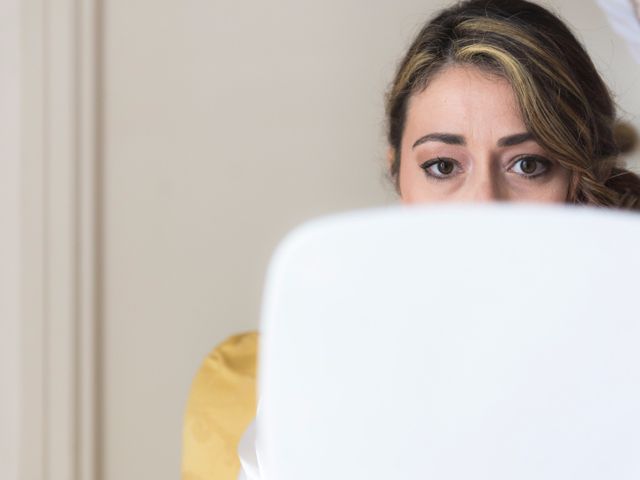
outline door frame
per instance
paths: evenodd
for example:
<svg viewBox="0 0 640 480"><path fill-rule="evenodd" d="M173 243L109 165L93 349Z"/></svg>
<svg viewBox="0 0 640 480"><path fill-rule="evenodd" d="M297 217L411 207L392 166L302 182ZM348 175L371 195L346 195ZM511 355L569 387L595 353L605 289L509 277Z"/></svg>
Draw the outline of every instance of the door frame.
<svg viewBox="0 0 640 480"><path fill-rule="evenodd" d="M23 0L21 4L21 137L22 189L21 348L22 410L20 478L42 480L87 480L100 478L100 348L99 344L100 306L100 229L101 221L100 182L100 141L101 5L99 0Z"/></svg>

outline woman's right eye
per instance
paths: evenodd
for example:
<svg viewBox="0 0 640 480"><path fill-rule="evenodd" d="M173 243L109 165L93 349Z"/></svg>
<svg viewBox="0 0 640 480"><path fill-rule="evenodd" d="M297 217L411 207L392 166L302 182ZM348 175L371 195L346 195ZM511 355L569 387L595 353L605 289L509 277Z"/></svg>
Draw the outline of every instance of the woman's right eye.
<svg viewBox="0 0 640 480"><path fill-rule="evenodd" d="M437 159L430 160L421 164L421 167L429 177L432 177L438 179L444 179L449 177L453 175L457 167L457 162L451 159L443 158L435 158Z"/></svg>

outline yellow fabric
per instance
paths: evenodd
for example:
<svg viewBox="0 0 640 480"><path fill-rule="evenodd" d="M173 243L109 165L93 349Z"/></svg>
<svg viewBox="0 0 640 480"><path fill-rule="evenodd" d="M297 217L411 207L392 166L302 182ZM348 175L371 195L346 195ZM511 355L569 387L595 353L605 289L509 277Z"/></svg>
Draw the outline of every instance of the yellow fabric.
<svg viewBox="0 0 640 480"><path fill-rule="evenodd" d="M218 346L206 357L193 382L187 404L183 435L182 480L237 480L240 466L237 451L237 445L242 435L255 416L256 408L256 363L258 335L255 331L231 337Z"/></svg>

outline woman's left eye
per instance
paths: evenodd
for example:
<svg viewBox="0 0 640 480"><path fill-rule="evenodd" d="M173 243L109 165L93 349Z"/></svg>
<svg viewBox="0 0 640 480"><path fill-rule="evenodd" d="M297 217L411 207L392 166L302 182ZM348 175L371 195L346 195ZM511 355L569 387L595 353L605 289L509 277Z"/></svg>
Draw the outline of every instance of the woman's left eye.
<svg viewBox="0 0 640 480"><path fill-rule="evenodd" d="M551 162L548 160L540 157L528 155L530 156L524 156L515 161L510 170L513 172L524 177L533 178L545 173L551 168Z"/></svg>

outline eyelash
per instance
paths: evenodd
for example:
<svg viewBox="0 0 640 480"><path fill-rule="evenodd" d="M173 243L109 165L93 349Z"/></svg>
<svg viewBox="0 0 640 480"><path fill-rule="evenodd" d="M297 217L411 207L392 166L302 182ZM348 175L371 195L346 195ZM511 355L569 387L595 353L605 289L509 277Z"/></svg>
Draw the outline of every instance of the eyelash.
<svg viewBox="0 0 640 480"><path fill-rule="evenodd" d="M435 159L429 160L421 164L420 166L425 172L426 176L430 179L437 181L444 181L448 180L451 176L438 176L434 175L429 172L429 168L441 162L446 161L452 162L454 165L454 169L460 167L460 163L450 158L436 157Z"/></svg>
<svg viewBox="0 0 640 480"><path fill-rule="evenodd" d="M517 158L510 166L510 170L519 162L526 159L532 159L543 166L544 166L544 170L539 173L531 175L527 175L517 174L520 176L528 180L534 180L550 172L552 166L552 162L546 158L540 157L536 155L524 155Z"/></svg>
<svg viewBox="0 0 640 480"><path fill-rule="evenodd" d="M545 158L534 155L523 155L516 158L510 166L508 170L511 170L519 162L526 159L532 159L546 167L542 172L531 175L527 175L516 173L519 176L528 180L534 180L546 174L551 170L552 162ZM453 175L441 176L434 175L429 172L429 168L441 162L446 161L454 163L454 168L460 168L460 163L453 159L442 157L436 157L435 159L429 160L421 164L420 167L424 170L427 177L436 181L446 181Z"/></svg>

